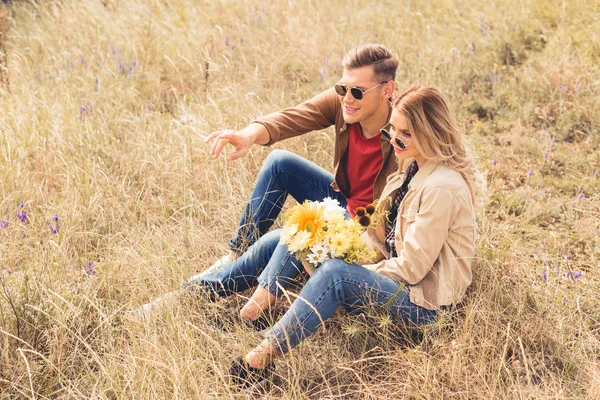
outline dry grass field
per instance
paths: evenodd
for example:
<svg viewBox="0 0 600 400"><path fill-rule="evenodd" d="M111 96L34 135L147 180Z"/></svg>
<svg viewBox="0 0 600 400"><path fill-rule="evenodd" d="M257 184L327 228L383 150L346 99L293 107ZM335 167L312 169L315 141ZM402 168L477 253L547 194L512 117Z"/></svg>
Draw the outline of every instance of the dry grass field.
<svg viewBox="0 0 600 400"><path fill-rule="evenodd" d="M178 398L389 399L600 399L600 3L588 0L432 0L428 1L192 0L16 0L0 6L0 398L121 399ZM384 42L401 61L397 79L399 89L416 82L435 86L445 92L487 176L490 202L480 215L475 280L462 307L449 320L424 329L421 336L391 324L383 316L340 316L278 363L273 385L250 393L233 391L225 377L231 358L259 341L253 333L232 325L229 333L215 328L214 320L235 312L249 293L214 304L195 298L186 299L148 321L129 321L126 312L165 292L178 288L180 281L206 268L223 253L269 148L255 146L246 158L232 162L210 158L202 136L216 129L244 127L252 118L298 103L333 85L341 75L340 61L346 50L365 42ZM291 150L331 170L334 131L326 130L276 144L272 147Z"/></svg>

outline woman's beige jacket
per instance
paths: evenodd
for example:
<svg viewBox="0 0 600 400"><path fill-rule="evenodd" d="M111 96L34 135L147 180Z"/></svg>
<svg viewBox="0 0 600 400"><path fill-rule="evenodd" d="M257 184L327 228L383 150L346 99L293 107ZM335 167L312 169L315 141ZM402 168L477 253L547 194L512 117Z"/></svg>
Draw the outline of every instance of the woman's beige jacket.
<svg viewBox="0 0 600 400"><path fill-rule="evenodd" d="M405 172L390 175L379 202L380 218L375 228L369 228L362 239L377 252L376 263L363 265L367 268L397 281L406 283L409 288L411 302L428 309L436 309L440 306L455 304L460 302L472 280L471 263L474 255L476 228L474 210L467 184L459 172L431 161L426 161L409 183L408 191L400 205L395 229L397 257L390 258L384 244L385 236L386 214L390 208L394 197L404 181ZM408 167L413 160L408 160L404 163Z"/></svg>

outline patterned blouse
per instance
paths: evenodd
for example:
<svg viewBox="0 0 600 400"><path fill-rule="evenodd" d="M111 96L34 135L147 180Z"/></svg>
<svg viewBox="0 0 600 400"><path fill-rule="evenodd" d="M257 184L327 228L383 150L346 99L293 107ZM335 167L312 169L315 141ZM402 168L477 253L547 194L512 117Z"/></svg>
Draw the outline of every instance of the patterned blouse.
<svg viewBox="0 0 600 400"><path fill-rule="evenodd" d="M408 186L411 180L418 171L418 166L416 161L413 162L408 169L406 178L400 189L399 189L391 207L387 225L386 226L386 234L385 243L386 249L390 255L390 258L397 257L395 238L395 228L398 215L398 210L400 205L408 190Z"/></svg>

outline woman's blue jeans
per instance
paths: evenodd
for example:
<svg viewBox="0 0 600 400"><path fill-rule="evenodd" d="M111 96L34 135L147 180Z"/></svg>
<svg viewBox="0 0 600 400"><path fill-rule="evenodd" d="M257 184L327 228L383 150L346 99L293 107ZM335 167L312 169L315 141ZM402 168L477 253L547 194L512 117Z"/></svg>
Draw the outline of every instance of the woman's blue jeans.
<svg viewBox="0 0 600 400"><path fill-rule="evenodd" d="M325 262L315 270L304 286L298 297L280 320L268 331L268 336L280 351L284 353L315 332L322 323L329 318L341 307L354 314L360 313L372 307L387 313L397 320L408 324L422 325L436 321L438 317L438 311L430 310L411 303L407 286L356 264L350 264L338 259L332 259Z"/></svg>
<svg viewBox="0 0 600 400"><path fill-rule="evenodd" d="M292 196L298 203L302 203L306 200L319 201L327 197L337 199L342 207L346 207L346 199L341 193L333 190L331 184L334 180L333 174L305 159L288 151L280 150L274 150L266 158L261 169L250 199L246 205L236 233L227 245L234 253L241 255L263 235L270 229L279 214L288 195Z"/></svg>

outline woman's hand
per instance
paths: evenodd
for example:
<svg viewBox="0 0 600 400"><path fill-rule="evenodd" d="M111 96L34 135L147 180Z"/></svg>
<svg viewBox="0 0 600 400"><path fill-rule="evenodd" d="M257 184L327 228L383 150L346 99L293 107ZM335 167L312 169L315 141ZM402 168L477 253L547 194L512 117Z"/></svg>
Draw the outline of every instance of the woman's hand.
<svg viewBox="0 0 600 400"><path fill-rule="evenodd" d="M303 259L302 264L305 270L308 274L309 276L313 276L312 275L314 271L313 267L310 265L308 261L304 260Z"/></svg>

